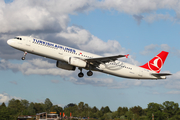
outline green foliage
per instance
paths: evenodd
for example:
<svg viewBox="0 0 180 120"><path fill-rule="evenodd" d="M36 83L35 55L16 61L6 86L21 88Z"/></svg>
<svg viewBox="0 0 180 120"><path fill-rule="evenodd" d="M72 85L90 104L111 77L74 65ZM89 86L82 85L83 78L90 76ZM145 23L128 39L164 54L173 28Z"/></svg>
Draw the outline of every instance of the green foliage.
<svg viewBox="0 0 180 120"><path fill-rule="evenodd" d="M51 112L56 112L58 115L61 111L61 114L63 112L63 108L58 106L59 105L53 105L50 109Z"/></svg>
<svg viewBox="0 0 180 120"><path fill-rule="evenodd" d="M156 120L164 120L166 117L164 112L163 111L164 108L163 105L156 103L149 103L148 106L148 110L147 115L149 119L152 119L152 114L154 114L154 118L156 118Z"/></svg>
<svg viewBox="0 0 180 120"><path fill-rule="evenodd" d="M10 119L10 114L7 107L3 105L5 105L6 104L2 104L0 107L0 119L2 120L6 120Z"/></svg>
<svg viewBox="0 0 180 120"><path fill-rule="evenodd" d="M25 100L20 100L16 99L12 98L14 99L9 100L7 107L6 104L4 103L3 102L0 106L0 119L2 120L6 120L17 119L18 116L27 115L36 115L36 113L46 112L56 112L58 115L61 111L61 116L64 112L66 116L70 116L70 112L74 117L88 117L93 119L104 120L108 120L112 119L117 120L134 120L132 119L139 120L151 120L152 118L152 114L154 115L154 119L157 120L167 120L165 119L174 120L180 120L180 113L179 104L171 101L166 101L162 103L164 104L153 103L149 103L147 108L143 109L139 106L135 106L128 109L127 107L118 107L117 111L112 112L108 106L104 107L101 107L100 111L95 105L92 109L87 103L81 102L78 105L71 103L67 105L63 108L58 106L59 105L53 105L49 98L46 98L44 103L32 103L34 102L29 103L29 101Z"/></svg>
<svg viewBox="0 0 180 120"><path fill-rule="evenodd" d="M50 109L53 105L49 98L46 98L44 104L44 108L46 112L50 112Z"/></svg>
<svg viewBox="0 0 180 120"><path fill-rule="evenodd" d="M165 112L167 117L170 118L175 115L176 115L177 111L178 113L179 108L179 104L177 103L175 103L171 101L166 101L162 104L164 105L164 112Z"/></svg>
<svg viewBox="0 0 180 120"><path fill-rule="evenodd" d="M113 117L113 115L110 111L109 113L105 113L104 116L105 119L112 119Z"/></svg>
<svg viewBox="0 0 180 120"><path fill-rule="evenodd" d="M124 108L120 107L116 110L118 111L118 116L120 116L125 115L125 114L128 110L128 108L126 107L122 107Z"/></svg>
<svg viewBox="0 0 180 120"><path fill-rule="evenodd" d="M143 110L142 107L138 106L135 106L129 109L133 112L133 113L139 115L137 116L141 116L143 114Z"/></svg>
<svg viewBox="0 0 180 120"><path fill-rule="evenodd" d="M45 108L45 104L41 103L34 103L33 106L36 114L37 113L41 113L42 111L46 111ZM53 112L53 111L52 110L52 112Z"/></svg>
<svg viewBox="0 0 180 120"><path fill-rule="evenodd" d="M36 111L34 107L34 103L32 102L31 102L27 110L28 110L28 114L31 115L35 115L36 113Z"/></svg>

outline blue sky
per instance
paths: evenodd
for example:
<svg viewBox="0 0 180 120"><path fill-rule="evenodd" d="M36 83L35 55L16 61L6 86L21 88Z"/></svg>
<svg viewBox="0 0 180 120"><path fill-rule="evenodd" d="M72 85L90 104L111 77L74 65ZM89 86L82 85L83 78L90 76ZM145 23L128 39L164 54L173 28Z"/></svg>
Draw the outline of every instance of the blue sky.
<svg viewBox="0 0 180 120"><path fill-rule="evenodd" d="M97 106L99 109L103 106L109 106L112 111L116 111L119 106L126 107L140 106L146 108L148 103L153 102L161 104L166 101L173 101L180 104L179 100L180 88L180 72L179 67L180 51L179 47L180 31L180 16L179 9L180 2L175 0L164 1L160 0L144 0L143 2L138 0L110 0L101 1L95 0L80 0L76 1L70 0L69 1L63 0L40 1L32 0L31 1L25 0L23 2L19 0L0 0L0 27L4 29L0 30L0 81L0 104L3 102L7 103L12 98L29 100L31 102L43 102L47 97L54 103L63 107L70 103L76 103L83 102L88 103L90 107ZM97 54L105 56L109 55L126 54L130 54L130 58L120 60L137 65L141 65L147 62L163 50L170 52L161 72L169 72L174 74L165 80L154 81L148 80L135 80L116 77L97 72L91 77L86 76L81 79L77 77L79 70L73 72L60 69L55 66L56 61L28 54L25 61L19 59L23 56L23 52L14 49L6 44L6 40L18 35L22 35L33 36L37 38L43 39ZM85 74L87 72L83 70Z"/></svg>

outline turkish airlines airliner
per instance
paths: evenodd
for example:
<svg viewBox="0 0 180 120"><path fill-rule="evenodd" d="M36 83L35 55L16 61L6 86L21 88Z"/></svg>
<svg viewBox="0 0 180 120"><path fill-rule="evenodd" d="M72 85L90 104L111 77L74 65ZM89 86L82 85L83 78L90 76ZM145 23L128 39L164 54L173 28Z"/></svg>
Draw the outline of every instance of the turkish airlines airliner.
<svg viewBox="0 0 180 120"><path fill-rule="evenodd" d="M137 66L122 62L117 60L118 58L125 57L127 58L129 54L125 55L110 56L104 57L94 54L79 50L73 48L58 44L43 40L31 37L25 36L18 36L16 37L7 41L8 45L9 45L14 48L20 50L24 52L24 57L23 55L22 60L25 60L25 56L29 53L34 54L52 59L57 60L56 66L59 68L67 70L72 70L74 71L77 66L80 71L78 75L79 77L83 77L82 69L90 70L87 73L88 77L93 75L93 71L97 71L113 75L120 77L136 79L166 79L166 75L172 75L168 73L160 73L160 71L163 65L168 54L168 52L164 51L163 51L156 56L148 62L145 64L141 66Z"/></svg>

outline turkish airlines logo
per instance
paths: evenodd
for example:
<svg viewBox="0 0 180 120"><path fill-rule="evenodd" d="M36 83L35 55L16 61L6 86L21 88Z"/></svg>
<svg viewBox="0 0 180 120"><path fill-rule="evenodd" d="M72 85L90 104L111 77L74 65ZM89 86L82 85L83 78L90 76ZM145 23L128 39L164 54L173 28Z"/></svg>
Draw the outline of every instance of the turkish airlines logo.
<svg viewBox="0 0 180 120"><path fill-rule="evenodd" d="M148 62L149 69L155 71L159 73L163 64L163 63L162 59L158 56L154 57L151 61Z"/></svg>

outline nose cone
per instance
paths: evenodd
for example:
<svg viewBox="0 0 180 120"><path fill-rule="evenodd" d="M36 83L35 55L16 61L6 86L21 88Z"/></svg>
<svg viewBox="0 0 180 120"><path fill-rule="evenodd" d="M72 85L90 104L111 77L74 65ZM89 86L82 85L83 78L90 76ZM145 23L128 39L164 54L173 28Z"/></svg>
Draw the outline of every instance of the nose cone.
<svg viewBox="0 0 180 120"><path fill-rule="evenodd" d="M14 42L12 39L9 39L7 42L8 45L12 46Z"/></svg>

